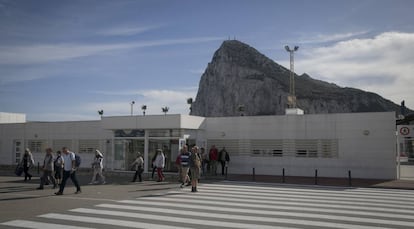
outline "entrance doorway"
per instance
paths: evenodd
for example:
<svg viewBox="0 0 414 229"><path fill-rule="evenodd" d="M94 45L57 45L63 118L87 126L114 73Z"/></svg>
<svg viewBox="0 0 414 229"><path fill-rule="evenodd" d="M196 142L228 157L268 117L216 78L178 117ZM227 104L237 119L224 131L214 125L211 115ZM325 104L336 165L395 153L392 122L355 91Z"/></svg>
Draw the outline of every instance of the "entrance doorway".
<svg viewBox="0 0 414 229"><path fill-rule="evenodd" d="M130 170L132 162L136 159L138 153L141 153L141 155L144 155L144 145L145 143L143 139L116 139L114 142L114 146L115 150L114 155L114 170Z"/></svg>

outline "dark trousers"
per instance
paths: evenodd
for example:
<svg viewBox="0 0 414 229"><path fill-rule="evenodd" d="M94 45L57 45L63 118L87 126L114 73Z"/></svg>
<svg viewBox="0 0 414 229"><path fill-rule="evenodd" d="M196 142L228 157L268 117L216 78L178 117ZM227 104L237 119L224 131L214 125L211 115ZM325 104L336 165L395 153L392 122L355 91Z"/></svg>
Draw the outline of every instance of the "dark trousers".
<svg viewBox="0 0 414 229"><path fill-rule="evenodd" d="M25 179L26 181L28 177L30 181L32 176L29 172L29 168L31 167L25 166L23 167L23 171L25 175Z"/></svg>
<svg viewBox="0 0 414 229"><path fill-rule="evenodd" d="M79 191L81 190L77 179L76 176L76 172L71 173L71 171L63 171L63 175L62 182L61 181L59 192L63 193L63 191L64 189L68 178L70 178L75 186L76 186L76 190Z"/></svg>
<svg viewBox="0 0 414 229"><path fill-rule="evenodd" d="M222 175L224 175L225 171L225 169L226 161L220 161L222 169Z"/></svg>
<svg viewBox="0 0 414 229"><path fill-rule="evenodd" d="M135 173L134 178L133 176L133 181L131 182L135 182L138 176L139 179L139 182L142 182L142 176L143 170L139 168Z"/></svg>
<svg viewBox="0 0 414 229"><path fill-rule="evenodd" d="M53 171L48 170L44 170L43 173L42 177L40 179L40 188L43 188L44 185L49 179L50 178L54 186L55 189L56 185L56 181L53 175L52 176Z"/></svg>

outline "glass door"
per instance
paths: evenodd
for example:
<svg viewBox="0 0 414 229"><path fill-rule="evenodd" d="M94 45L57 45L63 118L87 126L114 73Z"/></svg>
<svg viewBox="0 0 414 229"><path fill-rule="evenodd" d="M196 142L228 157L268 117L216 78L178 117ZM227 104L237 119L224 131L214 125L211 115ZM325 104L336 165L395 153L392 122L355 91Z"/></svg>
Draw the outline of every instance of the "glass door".
<svg viewBox="0 0 414 229"><path fill-rule="evenodd" d="M132 162L136 159L138 153L144 154L144 140L140 139L116 139L114 143L114 147L115 151L114 154L114 169L117 170L130 170Z"/></svg>

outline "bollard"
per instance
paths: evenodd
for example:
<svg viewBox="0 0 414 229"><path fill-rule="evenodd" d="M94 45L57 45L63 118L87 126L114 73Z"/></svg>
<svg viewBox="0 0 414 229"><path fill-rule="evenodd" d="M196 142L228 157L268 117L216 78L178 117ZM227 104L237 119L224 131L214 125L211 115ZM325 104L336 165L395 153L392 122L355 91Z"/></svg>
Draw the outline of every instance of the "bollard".
<svg viewBox="0 0 414 229"><path fill-rule="evenodd" d="M315 185L318 185L318 171L319 170L315 169Z"/></svg>
<svg viewBox="0 0 414 229"><path fill-rule="evenodd" d="M253 175L252 178L254 182L255 180L255 168L253 168Z"/></svg>
<svg viewBox="0 0 414 229"><path fill-rule="evenodd" d="M352 181L351 174L351 170L348 171L348 176L349 186L352 186Z"/></svg>
<svg viewBox="0 0 414 229"><path fill-rule="evenodd" d="M283 168L282 171L282 183L285 183L285 168Z"/></svg>

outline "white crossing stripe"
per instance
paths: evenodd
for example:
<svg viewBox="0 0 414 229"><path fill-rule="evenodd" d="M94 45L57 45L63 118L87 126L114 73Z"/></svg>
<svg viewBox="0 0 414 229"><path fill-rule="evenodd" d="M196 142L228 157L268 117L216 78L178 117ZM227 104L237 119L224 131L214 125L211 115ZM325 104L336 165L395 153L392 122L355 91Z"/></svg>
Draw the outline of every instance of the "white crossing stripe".
<svg viewBox="0 0 414 229"><path fill-rule="evenodd" d="M319 222L315 222L307 220L289 219L270 217L252 216L242 215L215 213L203 212L204 208L195 207L193 210L175 210L163 208L148 207L138 206L116 205L112 204L102 204L97 207L102 207L128 210L147 211L157 213L167 213L176 214L199 217L201 216L205 217L209 217L221 219L229 219L245 221L255 221L271 223L281 223L292 224L309 225L321 227L342 228L349 228L353 226L363 229L376 229L380 227L361 226L357 225L335 223ZM279 227L273 226L270 228L293 228L288 226ZM265 226L261 225L258 227L247 227L250 228L265 228Z"/></svg>
<svg viewBox="0 0 414 229"><path fill-rule="evenodd" d="M237 202L228 202L228 200L221 199L218 201L219 199L215 197L204 198L200 198L200 200L198 196L188 196L183 200L179 200L166 197L158 198L144 198L147 200L153 201L151 200L187 203L191 204L200 205L204 204L207 205L212 204L222 206L234 207L241 208L256 208L272 210L281 211L294 211L315 212L315 208L320 213L328 213L343 214L363 216L389 217L396 219L406 219L410 220L414 218L410 214L406 215L389 213L371 212L364 211L358 210L349 210L335 209L331 208L332 206L328 209L317 208L317 206L307 207L300 206L298 207L285 206L275 205L270 205L269 206L270 202L267 203L257 204L257 202L253 203L240 203L245 201L241 200Z"/></svg>
<svg viewBox="0 0 414 229"><path fill-rule="evenodd" d="M262 190L246 189L234 187L212 187L208 186L202 190L209 190L217 192L229 191L234 194L248 194L254 195L255 192L259 192L261 196L270 196L281 195L286 196L299 195L303 196L305 195L310 198L320 199L321 198L333 199L338 198L349 200L359 200L359 199L370 202L375 202L398 203L405 203L410 202L414 204L413 196L409 198L405 197L395 197L387 196L385 201L383 197L380 197L372 194L368 196L366 195L362 195L359 193L343 193L345 192L338 193L338 191L334 192L326 192L322 193L318 192L314 192L313 190L300 191L282 190Z"/></svg>
<svg viewBox="0 0 414 229"><path fill-rule="evenodd" d="M255 228L268 229L283 228L287 227L279 227L262 225L258 224L242 223L237 223L229 222L214 220L205 220L197 219L200 215L204 216L205 213L197 212L202 214L196 214L197 218L188 218L189 215L182 214L180 209L178 213L177 210L160 209L162 210L157 213L166 213L183 215L187 217L167 216L157 217L156 221L162 221L182 223L185 222L185 223L217 227L243 228L248 229ZM119 216L135 218L142 219L154 219L154 214L135 213L118 211L99 210L95 209L77 208L79 209L73 209L70 211L81 213L89 213L103 215ZM150 208L140 208L143 210L150 211ZM139 210L138 208L134 210Z"/></svg>
<svg viewBox="0 0 414 229"><path fill-rule="evenodd" d="M103 218L94 217L80 216L64 214L50 213L42 215L38 216L40 217L54 219L59 218L57 219L64 220L75 221L79 222L92 223L110 225L127 227L138 228L146 228L151 229L155 228L160 229L186 229L190 227L185 227L169 226L158 224L153 224L141 222L123 220L119 220ZM154 216L152 216L152 219L154 219ZM87 212L90 213L92 212Z"/></svg>
<svg viewBox="0 0 414 229"><path fill-rule="evenodd" d="M74 226L66 225L51 223L46 223L33 221L23 220L11 220L13 221L3 222L5 223L0 223L0 225L2 225L14 227L27 228L36 229L40 228L45 229L90 229L95 229L90 227L86 227Z"/></svg>
<svg viewBox="0 0 414 229"><path fill-rule="evenodd" d="M354 217L350 216L333 215L312 213L282 212L271 210L264 210L250 209L247 205L240 209L241 205L236 205L228 207L220 207L223 206L227 206L227 204L215 201L207 203L208 205L202 205L207 204L196 200L190 200L182 199L178 200L173 198L158 197L157 200L173 202L177 202L176 203L154 202L154 200L147 200L149 201L141 200L136 201L132 200L119 201L122 203L125 203L141 205L148 205L164 207L170 207L177 206L177 203L183 203L187 203L187 205L180 205L181 208L196 209L199 211L200 209L209 210L223 211L235 213L243 213L263 215L270 215L278 217L296 217L316 219L331 220L337 220L344 221L361 223L384 224L400 226L405 226L405 227L414 225L414 221L410 222L369 218Z"/></svg>
<svg viewBox="0 0 414 229"><path fill-rule="evenodd" d="M39 215L34 221L24 220L12 220L0 224L2 226L17 228L68 229L115 228L123 227L134 228L180 229L195 228L251 228L270 229L323 228L353 228L366 229L389 228L397 229L406 228L414 228L414 219L410 213L414 211L414 190L399 190L383 189L324 187L311 185L307 186L236 182L229 182L225 181L211 184L200 184L197 193L193 193L186 189L175 189L169 192L150 196L140 197L132 200L104 201L94 206L70 209L65 212ZM75 223L80 226L70 226Z"/></svg>

